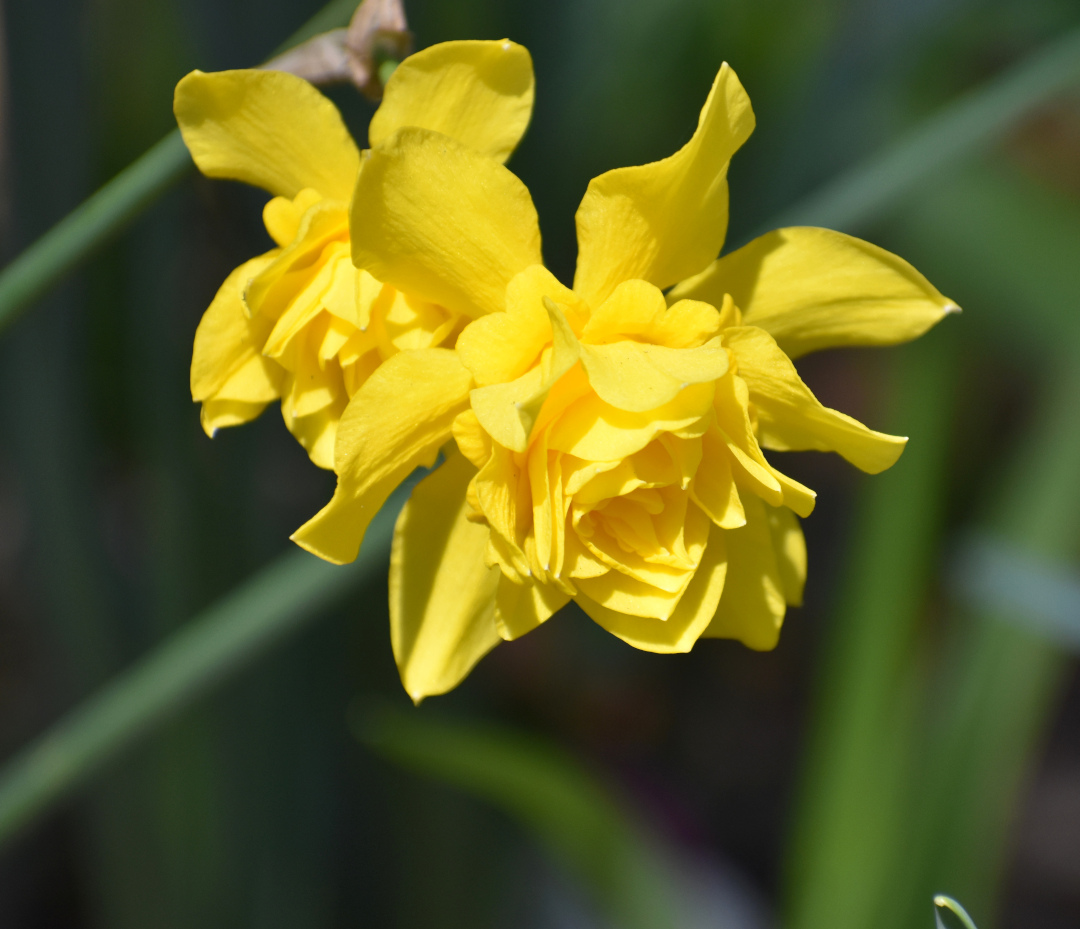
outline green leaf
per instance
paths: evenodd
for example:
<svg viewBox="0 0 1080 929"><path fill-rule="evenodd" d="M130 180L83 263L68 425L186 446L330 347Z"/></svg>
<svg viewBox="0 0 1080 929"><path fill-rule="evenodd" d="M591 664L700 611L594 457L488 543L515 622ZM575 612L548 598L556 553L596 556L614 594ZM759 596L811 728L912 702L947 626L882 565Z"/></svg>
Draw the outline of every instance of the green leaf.
<svg viewBox="0 0 1080 929"><path fill-rule="evenodd" d="M452 785L501 809L535 837L590 893L616 924L624 929L659 929L681 925L678 893L660 852L600 781L578 761L548 742L502 726L447 720L421 711L367 705L353 713L352 728L359 740L376 753L408 769Z"/></svg>

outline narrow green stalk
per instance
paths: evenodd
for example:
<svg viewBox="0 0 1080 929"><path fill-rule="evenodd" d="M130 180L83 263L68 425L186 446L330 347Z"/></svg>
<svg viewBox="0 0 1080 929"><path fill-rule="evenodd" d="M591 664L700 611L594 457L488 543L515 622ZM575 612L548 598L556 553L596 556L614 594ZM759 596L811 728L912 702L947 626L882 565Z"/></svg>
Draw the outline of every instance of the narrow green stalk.
<svg viewBox="0 0 1080 929"><path fill-rule="evenodd" d="M117 753L145 733L152 730L215 685L247 667L275 643L294 633L383 567L394 521L411 488L403 485L371 524L357 561L346 567L332 566L298 549L285 554L193 620L59 722L9 762L0 774L0 845L84 780Z"/></svg>
<svg viewBox="0 0 1080 929"><path fill-rule="evenodd" d="M965 900L986 927L992 924L1016 800L1063 684L1069 656L1019 619L1000 611L983 611L970 617L947 663L944 718L935 733L934 748L921 795L924 805L915 847L915 859L923 863L922 888L937 887ZM1069 563L1080 544L1080 421L1076 414L1076 399L1080 394L1080 357L1075 350L1053 378L1038 417L988 520L995 537L1015 545L1019 551L1041 555L1051 563Z"/></svg>
<svg viewBox="0 0 1080 929"><path fill-rule="evenodd" d="M935 332L903 350L890 392L898 406L887 418L888 431L910 435L912 440L898 464L866 485L859 510L841 605L825 638L806 766L790 850L785 925L795 929L856 929L879 924L879 903L890 895L892 856L904 826L903 792L913 723L910 666L915 633L936 550L959 345L955 332Z"/></svg>
<svg viewBox="0 0 1080 929"><path fill-rule="evenodd" d="M13 322L19 314L59 283L97 250L112 240L184 175L193 164L178 130L174 130L90 197L26 249L0 272L0 333ZM291 47L318 33L345 24L356 5L356 0L333 0L284 43L281 50Z"/></svg>
<svg viewBox="0 0 1080 929"><path fill-rule="evenodd" d="M985 148L1004 135L1027 114L1052 97L1080 83L1080 30L1075 30L953 102L890 147L784 211L773 228L810 223L849 231L881 216L923 180Z"/></svg>

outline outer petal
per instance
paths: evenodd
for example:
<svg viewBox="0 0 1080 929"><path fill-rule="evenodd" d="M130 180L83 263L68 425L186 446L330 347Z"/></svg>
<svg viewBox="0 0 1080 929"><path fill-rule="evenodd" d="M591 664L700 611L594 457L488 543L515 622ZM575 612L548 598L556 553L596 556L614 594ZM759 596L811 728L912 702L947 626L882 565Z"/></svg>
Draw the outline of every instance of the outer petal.
<svg viewBox="0 0 1080 929"><path fill-rule="evenodd" d="M292 198L304 188L313 188L327 198L347 201L351 194L359 165L359 153L335 106L304 79L282 72L258 70L236 70L211 73L192 71L177 84L174 97L174 111L180 130L197 166L206 176L235 179L264 188L273 194Z"/></svg>
<svg viewBox="0 0 1080 929"><path fill-rule="evenodd" d="M715 617L702 635L706 637L738 639L754 650L769 650L775 647L786 610L784 582L778 565L765 503L748 494L744 502L747 519L746 526L726 532L729 573Z"/></svg>
<svg viewBox="0 0 1080 929"><path fill-rule="evenodd" d="M579 594L575 599L586 613L602 627L637 648L658 653L688 652L709 624L720 601L727 573L727 556L723 531L713 527L701 562L694 577L671 616L665 620L649 619L620 613L602 606L586 596Z"/></svg>
<svg viewBox="0 0 1080 929"><path fill-rule="evenodd" d="M380 280L471 317L504 309L507 283L521 270L541 263L539 226L535 209L525 185L495 160L470 149L444 135L424 129L404 128L367 156L351 206L353 261Z"/></svg>
<svg viewBox="0 0 1080 929"><path fill-rule="evenodd" d="M730 294L744 313L743 322L766 329L791 359L827 347L900 344L921 335L948 313L960 310L905 260L868 242L835 231L809 227L794 227L773 231L716 261L700 275L677 286L668 299L693 298L720 305L724 294Z"/></svg>
<svg viewBox="0 0 1080 929"><path fill-rule="evenodd" d="M784 594L787 605L801 606L807 569L807 551L804 537L797 518L787 507L766 507L766 512Z"/></svg>
<svg viewBox="0 0 1080 929"><path fill-rule="evenodd" d="M869 473L878 473L894 465L908 439L875 432L843 413L824 407L801 380L790 360L764 330L748 326L728 328L724 339L736 354L740 375L750 390L750 399L758 412L758 432L761 445L776 450L807 450L836 451L857 467Z"/></svg>
<svg viewBox="0 0 1080 929"><path fill-rule="evenodd" d="M384 142L399 128L410 126L433 130L453 138L473 149L505 162L522 137L530 121L534 97L534 78L531 58L525 47L509 41L470 41L446 42L426 48L406 58L395 70L386 86L382 102L369 125L370 145L374 147Z"/></svg>
<svg viewBox="0 0 1080 929"><path fill-rule="evenodd" d="M248 261L234 270L221 286L203 317L196 332L190 377L193 400L204 403L203 426L211 436L218 427L247 421L258 415L266 404L279 396L284 372L275 362L263 357L260 351L270 327L268 321L250 320L242 303L242 291L247 282L273 260L273 252Z"/></svg>
<svg viewBox="0 0 1080 929"><path fill-rule="evenodd" d="M501 641L495 625L495 596L501 574L498 568L485 565L489 528L467 520L466 487L476 470L462 455L456 454L417 485L397 521L391 555L389 595L392 645L403 685L414 701L449 691L460 683L480 658Z"/></svg>
<svg viewBox="0 0 1080 929"><path fill-rule="evenodd" d="M539 626L569 601L570 597L551 585L538 583L532 580L520 585L501 575L497 592L495 617L499 634L503 639L513 640Z"/></svg>
<svg viewBox="0 0 1080 929"><path fill-rule="evenodd" d="M748 97L731 68L725 63L718 73L691 140L673 156L647 165L617 169L592 179L576 215L579 255L574 289L596 307L623 281L639 277L663 289L703 269L719 252L726 234L728 197L726 175L729 160L754 129L754 118Z"/></svg>
<svg viewBox="0 0 1080 929"><path fill-rule="evenodd" d="M432 466L442 444L450 438L453 419L466 408L471 378L451 350L437 348L401 353L383 363L352 398L338 426L335 467L339 481L332 501L291 536L295 543L324 559L338 564L354 561L369 521L401 481L418 466Z"/></svg>

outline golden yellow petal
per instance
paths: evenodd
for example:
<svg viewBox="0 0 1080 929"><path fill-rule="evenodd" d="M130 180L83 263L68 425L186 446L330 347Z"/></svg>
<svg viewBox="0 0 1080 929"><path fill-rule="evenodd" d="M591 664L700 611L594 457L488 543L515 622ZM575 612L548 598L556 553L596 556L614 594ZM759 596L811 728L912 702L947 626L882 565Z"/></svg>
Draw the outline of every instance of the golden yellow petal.
<svg viewBox="0 0 1080 929"><path fill-rule="evenodd" d="M449 137L427 130L404 127L367 155L352 204L352 253L355 264L396 287L469 317L504 310L507 283L526 267L541 263L539 224L526 186L496 160L465 147Z"/></svg>
<svg viewBox="0 0 1080 929"><path fill-rule="evenodd" d="M424 697L444 693L456 687L487 652L501 641L495 625L495 595L501 574L497 568L487 566L485 560L489 529L467 519L466 487L477 470L460 454L452 454L443 465L417 485L397 520L391 553L389 599L392 646L402 682L412 699L418 704Z"/></svg>
<svg viewBox="0 0 1080 929"><path fill-rule="evenodd" d="M719 333L722 327L721 315L714 306L699 301L683 300L669 308L662 291L646 281L635 279L621 282L603 303L593 311L582 331L581 339L591 344L603 344L627 339L675 348L690 348L698 346Z"/></svg>
<svg viewBox="0 0 1080 929"><path fill-rule="evenodd" d="M335 564L354 561L368 523L399 483L418 466L432 466L442 445L450 438L452 421L466 407L472 379L451 350L436 348L396 354L377 369L352 398L338 426L334 465L339 478L332 501L292 535L292 539L305 549Z"/></svg>
<svg viewBox="0 0 1080 929"><path fill-rule="evenodd" d="M744 313L743 322L767 330L791 359L822 348L862 345L889 345L904 342L921 335L948 313L959 310L906 261L870 243L829 229L794 227L774 231L725 256L696 277L677 286L669 297L688 297L716 304L728 293Z"/></svg>
<svg viewBox="0 0 1080 929"><path fill-rule="evenodd" d="M594 394L587 395L570 404L552 428L550 443L552 449L593 461L610 461L622 459L642 449L662 432L673 432L697 425L705 420L712 404L713 384L697 384L682 390L673 400L654 410L643 412L628 412L606 403Z"/></svg>
<svg viewBox="0 0 1080 929"><path fill-rule="evenodd" d="M676 348L625 341L601 345L581 345L581 359L591 384L600 398L618 409L639 412L656 409L673 400L681 390L692 384L706 383L722 377L728 371L728 355L717 337L698 348Z"/></svg>
<svg viewBox="0 0 1080 929"><path fill-rule="evenodd" d="M691 140L673 156L647 165L617 169L592 179L576 215L579 254L574 289L595 307L604 301L620 283L637 277L664 289L702 270L718 255L726 233L728 197L726 174L730 159L754 128L754 118L748 97L731 68L725 62L716 77Z"/></svg>
<svg viewBox="0 0 1080 929"><path fill-rule="evenodd" d="M545 296L561 306L576 302L576 296L541 265L533 265L514 277L506 288L506 312L489 314L473 321L463 330L456 343L456 349L464 365L471 371L476 382L480 387L516 380L537 363L544 348L551 344L553 336L552 326L544 302Z"/></svg>
<svg viewBox="0 0 1080 929"><path fill-rule="evenodd" d="M754 650L769 650L775 647L786 610L784 583L777 563L772 534L764 503L756 497L747 496L744 501L747 519L746 526L725 532L728 560L728 577L715 616L702 635L706 637L737 639Z"/></svg>
<svg viewBox="0 0 1080 929"><path fill-rule="evenodd" d="M242 403L243 407L220 408L208 421L204 416L204 426L211 431L225 425L248 420L236 416L255 417L254 408L261 409L280 394L284 371L274 362L262 356L261 350L270 328L268 322L248 317L241 299L241 292L247 281L273 260L273 251L247 262L234 270L219 289L197 328L194 344L190 379L193 399L198 402L216 400Z"/></svg>
<svg viewBox="0 0 1080 929"><path fill-rule="evenodd" d="M801 606L807 570L807 551L804 537L798 519L787 507L765 507L781 582L787 605Z"/></svg>
<svg viewBox="0 0 1080 929"><path fill-rule="evenodd" d="M728 567L724 531L713 527L701 563L674 611L665 621L624 614L600 605L584 594L580 594L574 599L594 621L623 640L640 649L661 653L688 652L712 619L724 589Z"/></svg>
<svg viewBox="0 0 1080 929"><path fill-rule="evenodd" d="M399 128L409 126L432 130L451 137L471 148L505 162L524 134L531 117L534 95L534 77L530 55L524 47L508 40L494 41L465 40L447 42L428 47L408 57L397 67L386 85L382 102L369 125L370 145L374 147L384 142Z"/></svg>
<svg viewBox="0 0 1080 929"><path fill-rule="evenodd" d="M193 71L178 82L174 97L174 112L182 134L197 166L207 176L240 180L281 196L293 198L304 188L313 188L327 198L348 202L359 167L359 153L335 106L306 81L288 73L262 70L235 70L212 73Z"/></svg>
<svg viewBox="0 0 1080 929"><path fill-rule="evenodd" d="M873 431L843 413L824 407L799 377L793 364L768 333L757 327L746 326L728 329L723 338L736 355L740 376L746 383L758 415L758 434L762 446L777 450L808 450L835 451L857 467L869 473L878 473L892 466L902 452L907 440Z"/></svg>
<svg viewBox="0 0 1080 929"><path fill-rule="evenodd" d="M200 411L200 422L205 432L210 438L214 437L218 429L239 425L249 422L258 417L266 407L267 403L245 403L241 401L217 400L210 399L203 402Z"/></svg>
<svg viewBox="0 0 1080 929"><path fill-rule="evenodd" d="M506 640L513 640L538 627L570 600L569 596L552 586L531 581L519 585L502 575L499 580L495 617L499 635Z"/></svg>

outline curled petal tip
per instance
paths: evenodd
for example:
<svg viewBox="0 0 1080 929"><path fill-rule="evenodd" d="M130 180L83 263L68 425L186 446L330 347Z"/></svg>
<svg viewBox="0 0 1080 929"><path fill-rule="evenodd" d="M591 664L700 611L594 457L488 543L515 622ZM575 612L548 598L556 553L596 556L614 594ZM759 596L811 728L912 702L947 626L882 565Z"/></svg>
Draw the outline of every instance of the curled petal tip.
<svg viewBox="0 0 1080 929"><path fill-rule="evenodd" d="M962 313L962 308L958 305L954 303L950 302L944 307L944 312L946 315Z"/></svg>

